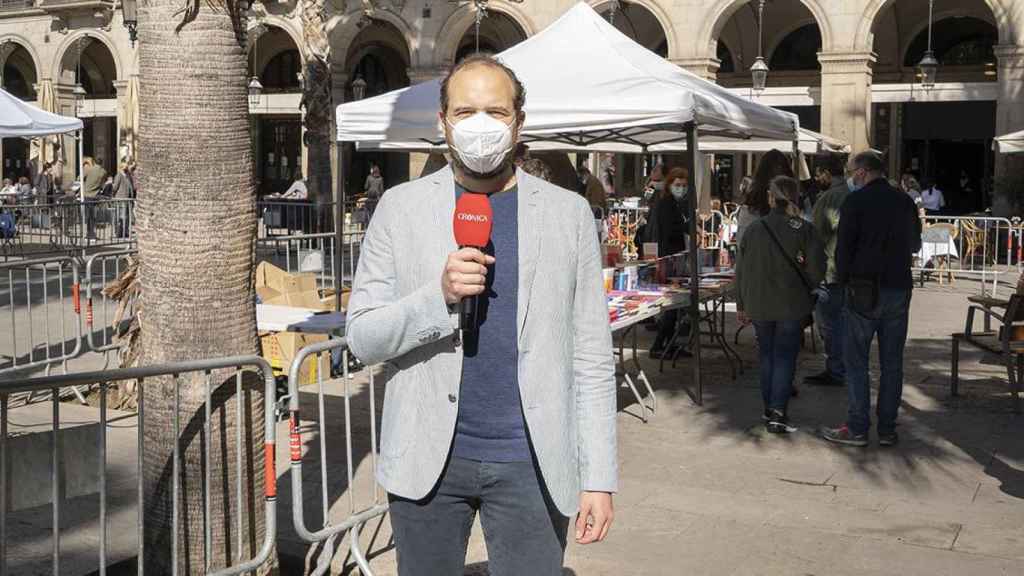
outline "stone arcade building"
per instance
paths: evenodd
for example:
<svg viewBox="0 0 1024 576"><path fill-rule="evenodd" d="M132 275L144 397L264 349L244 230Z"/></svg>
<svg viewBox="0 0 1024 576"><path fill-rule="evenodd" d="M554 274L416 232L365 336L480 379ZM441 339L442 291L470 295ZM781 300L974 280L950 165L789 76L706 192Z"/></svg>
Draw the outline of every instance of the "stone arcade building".
<svg viewBox="0 0 1024 576"><path fill-rule="evenodd" d="M952 183L962 171L981 184L975 197L959 199L963 211L988 205L989 176L1021 178L1022 167L990 153L992 136L1024 128L1024 0L934 0L933 46L940 65L936 87L922 90L916 68L927 46L928 0L767 0L764 11L763 54L771 70L766 91L754 94L748 70L758 55L757 0L585 0L601 12L615 11L614 23L620 30L679 66L765 103L798 113L802 125L848 141L856 150L870 146L887 152L891 170L913 169ZM138 58L113 2L99 0L0 0L0 58L3 87L21 98L45 103L52 109L86 121L85 151L110 166L133 149L135 139L130 114ZM331 49L332 90L335 104L352 98L352 81L363 78L369 96L439 76L452 62L477 49L499 52L544 28L578 0L490 0L476 37L476 3L463 0L325 0ZM304 165L299 79L305 49L295 0L254 2L251 10L250 63L265 89L261 101L252 108L261 192L281 191ZM424 160L416 155L356 153L345 173L357 188L372 161L381 164L390 183L417 173ZM10 139L3 144L3 172L10 176L23 170L33 150L28 142ZM69 138L64 147L67 174L73 177L76 152ZM73 89L80 83L86 92L77 106ZM734 158L728 164L744 169L750 159ZM623 186L632 186L627 168Z"/></svg>

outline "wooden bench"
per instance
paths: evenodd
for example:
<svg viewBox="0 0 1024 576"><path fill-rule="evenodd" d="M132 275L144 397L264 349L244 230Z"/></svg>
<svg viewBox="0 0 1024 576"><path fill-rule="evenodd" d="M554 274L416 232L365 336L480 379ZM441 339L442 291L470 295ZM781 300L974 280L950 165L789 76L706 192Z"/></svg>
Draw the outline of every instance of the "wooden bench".
<svg viewBox="0 0 1024 576"><path fill-rule="evenodd" d="M1001 302L990 300L980 303L975 298L969 306L964 333L952 334L951 396L958 396L959 374L959 352L961 343L968 344L991 354L997 355L1006 366L1014 412L1021 413L1020 393L1024 374L1024 296L1015 294L1011 296L1010 300ZM977 311L984 315L985 330L981 332L974 332L974 319ZM995 330L991 329L992 319L1000 324ZM995 308L1005 308L1005 313L999 314Z"/></svg>

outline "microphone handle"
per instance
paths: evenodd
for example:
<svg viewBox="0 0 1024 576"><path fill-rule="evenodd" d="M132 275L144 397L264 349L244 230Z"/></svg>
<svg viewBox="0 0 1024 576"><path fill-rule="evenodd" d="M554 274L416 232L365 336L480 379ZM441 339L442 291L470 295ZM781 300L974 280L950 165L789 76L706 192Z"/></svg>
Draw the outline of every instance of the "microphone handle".
<svg viewBox="0 0 1024 576"><path fill-rule="evenodd" d="M467 298L462 299L460 303L460 329L463 331L474 332L478 329L479 321L477 313L478 309L478 296L472 296Z"/></svg>

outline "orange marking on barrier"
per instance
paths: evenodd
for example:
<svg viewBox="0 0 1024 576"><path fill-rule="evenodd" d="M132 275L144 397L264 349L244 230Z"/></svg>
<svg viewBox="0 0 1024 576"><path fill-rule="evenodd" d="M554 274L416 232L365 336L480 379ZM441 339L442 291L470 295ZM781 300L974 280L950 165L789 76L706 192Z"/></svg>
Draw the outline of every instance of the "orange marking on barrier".
<svg viewBox="0 0 1024 576"><path fill-rule="evenodd" d="M86 318L87 326L92 327L94 319L93 308L93 303L91 298L88 298L86 304Z"/></svg>
<svg viewBox="0 0 1024 576"><path fill-rule="evenodd" d="M72 285L72 295L74 312L77 314L81 314L80 291L80 283L76 283Z"/></svg>
<svg viewBox="0 0 1024 576"><path fill-rule="evenodd" d="M265 443L265 494L267 498L276 498L277 494L275 456L275 445L272 443Z"/></svg>
<svg viewBox="0 0 1024 576"><path fill-rule="evenodd" d="M292 462L300 462L302 457L301 446L301 436L299 430L299 418L298 411L292 411L289 423L289 434L290 456Z"/></svg>

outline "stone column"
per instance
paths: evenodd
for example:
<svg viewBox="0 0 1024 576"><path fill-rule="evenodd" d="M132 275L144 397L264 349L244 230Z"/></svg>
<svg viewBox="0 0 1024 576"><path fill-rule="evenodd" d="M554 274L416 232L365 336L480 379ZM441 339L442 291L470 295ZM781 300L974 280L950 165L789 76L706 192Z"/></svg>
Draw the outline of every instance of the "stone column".
<svg viewBox="0 0 1024 576"><path fill-rule="evenodd" d="M998 63L998 85L996 131L997 136L1024 129L1024 106L1021 102L1021 96L1024 92L1024 45L999 45L994 48ZM995 175L993 199L993 211L998 215L1007 215L1022 208L1020 200L1013 197L1024 185L1024 159L1021 155L1009 156L998 153L995 158Z"/></svg>
<svg viewBox="0 0 1024 576"><path fill-rule="evenodd" d="M125 133L123 123L126 116L130 113L127 109L127 103L126 99L129 80L117 80L113 82L116 95L116 120L117 124L115 134L116 139L115 144L115 163L118 165L107 169L112 174L118 169L122 158L133 153L128 146L130 139L129 135Z"/></svg>
<svg viewBox="0 0 1024 576"><path fill-rule="evenodd" d="M871 92L872 68L876 59L872 52L821 52L818 56L822 67L821 90L821 124L823 133L849 143L855 153L869 148L871 144Z"/></svg>
<svg viewBox="0 0 1024 576"><path fill-rule="evenodd" d="M720 67L721 63L717 58L669 58L670 62L700 77L713 82L717 81L717 73Z"/></svg>

